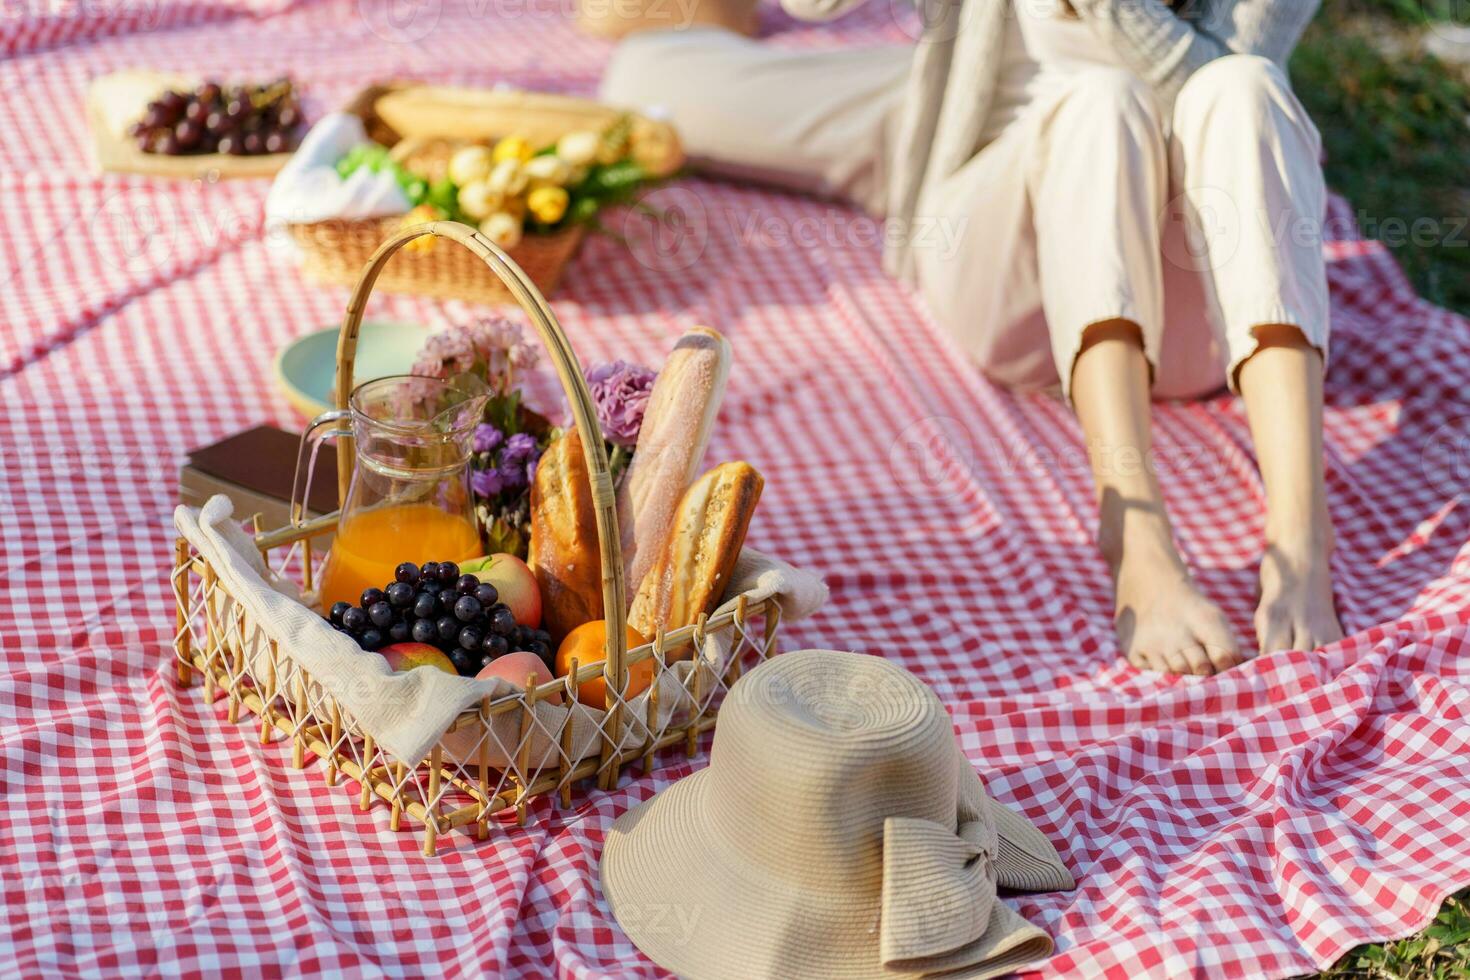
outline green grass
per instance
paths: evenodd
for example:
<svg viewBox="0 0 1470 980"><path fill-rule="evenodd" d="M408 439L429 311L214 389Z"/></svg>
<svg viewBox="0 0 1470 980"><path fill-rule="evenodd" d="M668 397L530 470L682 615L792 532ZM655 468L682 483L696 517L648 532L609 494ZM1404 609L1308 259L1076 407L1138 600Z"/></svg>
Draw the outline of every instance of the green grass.
<svg viewBox="0 0 1470 980"><path fill-rule="evenodd" d="M1428 14L1450 15L1463 0L1327 0L1302 40L1290 64L1295 89L1323 133L1328 184L1352 202L1365 235L1385 241L1426 300L1470 314L1470 95L1470 73L1447 64L1418 47Z"/></svg>
<svg viewBox="0 0 1470 980"><path fill-rule="evenodd" d="M1320 976L1326 980L1459 980L1470 976L1470 889L1447 900L1434 922L1418 935L1392 942L1358 947Z"/></svg>

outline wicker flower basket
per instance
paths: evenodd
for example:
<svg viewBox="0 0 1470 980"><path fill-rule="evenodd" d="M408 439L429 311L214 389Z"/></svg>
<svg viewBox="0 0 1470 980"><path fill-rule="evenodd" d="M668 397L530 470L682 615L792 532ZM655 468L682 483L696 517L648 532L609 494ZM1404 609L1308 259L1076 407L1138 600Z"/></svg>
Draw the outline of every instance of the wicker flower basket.
<svg viewBox="0 0 1470 980"><path fill-rule="evenodd" d="M470 142L486 143L513 133L523 133L537 145L547 145L574 129L601 129L620 116L622 111L585 99L535 92L445 88L397 82L367 87L353 98L345 110L361 117L370 138L393 149L395 158L419 172L441 175L451 150ZM377 284L382 291L495 304L516 302L510 290L474 255L455 248L435 248L403 255L383 272ZM342 219L286 225L289 234L302 253L303 272L320 283L354 285L374 252L402 225L401 216L366 219ZM549 234L526 234L508 255L545 296L553 293L585 237L585 227L571 226ZM634 114L633 153L655 174L662 177L676 171L685 159L676 132L667 124Z"/></svg>
<svg viewBox="0 0 1470 980"><path fill-rule="evenodd" d="M428 235L442 238L436 253L454 245L489 270L524 309L550 352L581 438L595 501L608 638L603 663L575 664L567 676L488 699L454 717L432 749L419 758L401 758L384 748L359 721L349 693L336 697L306 670L228 588L215 569L184 537L178 540L172 580L177 604L177 680L186 687L199 678L205 703L224 701L230 723L250 714L262 744L284 737L290 744L294 768L316 759L330 787L345 775L362 810L383 803L396 831L406 818L422 826L422 852L432 856L442 835L459 827L485 839L493 822L525 821L531 800L550 793L569 806L575 784L595 776L602 787L615 785L622 765L639 759L647 769L657 751L676 745L693 754L700 735L714 727L724 693L745 670L774 654L781 609L773 596L752 593L729 600L716 613L634 649L625 649L626 592L610 471L589 391L567 337L536 285L507 255L466 225L438 221L395 232L370 255L350 300L339 340L336 404L345 407L353 385L353 358L364 307L390 258L408 242ZM310 596L317 539L336 530L337 513L300 525L256 534L254 544L271 568L299 570L299 581ZM579 687L598 678L605 682L607 711L578 703ZM338 449L339 491L344 500L355 454L349 437ZM630 693L630 667L653 661L653 683L642 693ZM692 644L693 659L677 659Z"/></svg>
<svg viewBox="0 0 1470 980"><path fill-rule="evenodd" d="M512 302L513 297L498 278L474 255L463 250L438 247L428 251L403 253L383 274L377 285L385 291L492 304ZM377 219L351 220L340 219L289 226L292 238L303 251L303 271L316 281L334 284L353 284L376 251L403 224L397 216ZM586 231L579 225L550 235L526 235L508 254L543 294L553 294L560 282L565 268L579 249Z"/></svg>

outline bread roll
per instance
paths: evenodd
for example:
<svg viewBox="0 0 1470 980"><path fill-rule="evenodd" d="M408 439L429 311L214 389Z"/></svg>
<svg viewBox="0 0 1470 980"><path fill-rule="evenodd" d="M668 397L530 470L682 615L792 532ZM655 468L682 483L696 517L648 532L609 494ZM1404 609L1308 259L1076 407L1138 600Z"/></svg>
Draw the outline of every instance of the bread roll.
<svg viewBox="0 0 1470 980"><path fill-rule="evenodd" d="M646 577L641 582L627 622L642 635L652 638L660 627L667 632L695 623L701 614L712 612L728 586L764 483L759 473L746 462L731 462L715 467L694 483L682 496L675 515L674 528Z"/></svg>
<svg viewBox="0 0 1470 980"><path fill-rule="evenodd" d="M528 563L537 578L543 605L543 626L557 642L578 625L603 618L601 563L591 486L577 430L570 429L547 448L539 462L531 493L531 538Z"/></svg>
<svg viewBox="0 0 1470 980"><path fill-rule="evenodd" d="M669 354L650 394L633 460L617 492L617 516L626 580L632 588L641 582L670 534L676 505L700 469L724 391L731 361L730 344L716 331L702 326L683 335Z"/></svg>

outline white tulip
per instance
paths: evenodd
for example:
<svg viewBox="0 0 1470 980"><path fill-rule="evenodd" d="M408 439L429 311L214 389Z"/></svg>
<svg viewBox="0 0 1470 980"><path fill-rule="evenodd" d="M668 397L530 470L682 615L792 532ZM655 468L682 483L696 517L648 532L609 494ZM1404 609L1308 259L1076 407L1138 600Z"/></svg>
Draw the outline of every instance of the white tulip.
<svg viewBox="0 0 1470 980"><path fill-rule="evenodd" d="M528 179L521 163L513 159L506 159L496 164L487 179L488 186L494 191L504 196L514 196L520 194L526 187Z"/></svg>
<svg viewBox="0 0 1470 980"><path fill-rule="evenodd" d="M448 164L447 173L450 180L460 188L487 179L494 164L490 149L476 144L462 148L453 154Z"/></svg>
<svg viewBox="0 0 1470 980"><path fill-rule="evenodd" d="M522 234L522 226L520 220L505 211L497 211L484 219L479 226L479 231L495 244L504 249L510 249L520 242Z"/></svg>
<svg viewBox="0 0 1470 980"><path fill-rule="evenodd" d="M464 185L458 190L457 199L460 209L470 218L475 221L480 221L486 218L499 208L503 199L503 195L492 190L487 181L482 180Z"/></svg>
<svg viewBox="0 0 1470 980"><path fill-rule="evenodd" d="M590 165L596 158L600 148L601 138L598 133L591 131L574 131L563 136L558 142L556 148L556 155L574 167Z"/></svg>
<svg viewBox="0 0 1470 980"><path fill-rule="evenodd" d="M555 155L549 154L534 157L523 166L524 171L533 184L560 186L565 185L572 171L571 165Z"/></svg>

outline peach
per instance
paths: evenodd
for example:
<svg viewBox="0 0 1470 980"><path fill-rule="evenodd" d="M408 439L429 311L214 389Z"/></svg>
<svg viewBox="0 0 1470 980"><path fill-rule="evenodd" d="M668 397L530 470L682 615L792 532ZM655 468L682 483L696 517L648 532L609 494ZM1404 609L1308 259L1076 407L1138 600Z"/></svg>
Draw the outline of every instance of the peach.
<svg viewBox="0 0 1470 980"><path fill-rule="evenodd" d="M404 672L420 667L433 667L458 677L457 671L448 657L437 648L431 645L413 642L404 642L383 647L379 651L394 672Z"/></svg>
<svg viewBox="0 0 1470 980"><path fill-rule="evenodd" d="M534 574L525 563L515 556L507 553L498 553L483 558L473 559L460 565L461 572L475 575L481 582L494 585L500 596L500 600L509 607L518 624L537 629L541 625L542 602L538 584Z"/></svg>
<svg viewBox="0 0 1470 980"><path fill-rule="evenodd" d="M546 684L554 679L551 672L539 657L528 651L514 651L498 657L485 667L476 675L476 679L502 678L517 688L525 690L528 677L533 677L536 685ZM545 699L558 706L562 701L561 694L555 693Z"/></svg>

